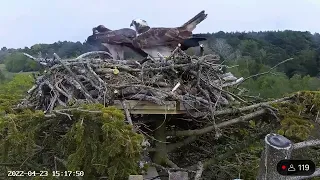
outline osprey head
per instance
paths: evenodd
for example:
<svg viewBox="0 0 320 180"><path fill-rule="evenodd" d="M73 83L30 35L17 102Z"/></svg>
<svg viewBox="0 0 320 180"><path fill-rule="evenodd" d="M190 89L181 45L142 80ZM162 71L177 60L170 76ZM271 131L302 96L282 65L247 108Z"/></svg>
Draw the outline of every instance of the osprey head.
<svg viewBox="0 0 320 180"><path fill-rule="evenodd" d="M93 33L94 34L98 34L99 33L97 29L95 28L92 29Z"/></svg>
<svg viewBox="0 0 320 180"><path fill-rule="evenodd" d="M99 25L99 26L93 28L92 31L93 29L93 34L101 33L109 31L111 31L111 30L107 28L103 25Z"/></svg>
<svg viewBox="0 0 320 180"><path fill-rule="evenodd" d="M131 21L130 27L134 27L137 32L138 30L139 29L143 27L148 27L148 25L146 21L141 19L134 19L133 21L132 19L132 23Z"/></svg>

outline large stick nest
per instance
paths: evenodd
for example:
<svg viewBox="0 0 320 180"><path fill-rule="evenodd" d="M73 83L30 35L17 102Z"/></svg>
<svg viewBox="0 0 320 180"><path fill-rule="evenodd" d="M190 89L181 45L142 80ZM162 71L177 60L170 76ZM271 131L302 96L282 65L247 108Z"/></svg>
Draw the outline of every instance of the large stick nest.
<svg viewBox="0 0 320 180"><path fill-rule="evenodd" d="M36 83L28 92L28 96L19 106L30 106L36 109L41 109L46 112L50 112L57 106L67 106L77 103L102 103L108 106L113 104L114 100L121 99L150 101L160 105L167 101L178 101L186 104L191 102L204 112L212 112L218 108L229 104L234 98L231 93L225 90L227 87L235 85L243 80L243 78L238 79L230 73L226 73L227 66L220 64L218 55L208 55L200 57L188 56L184 52L177 48L171 57L157 61L151 60L142 63L132 60L121 60L89 58L90 56L102 52L90 52L73 59L60 59L55 53L53 59L35 58L27 54L26 55L48 68L41 76L36 77Z"/></svg>

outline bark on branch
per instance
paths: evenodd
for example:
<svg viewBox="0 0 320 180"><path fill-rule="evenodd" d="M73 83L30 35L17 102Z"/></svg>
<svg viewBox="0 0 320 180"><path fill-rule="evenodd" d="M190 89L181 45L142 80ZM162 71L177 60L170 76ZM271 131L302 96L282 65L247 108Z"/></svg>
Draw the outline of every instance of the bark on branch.
<svg viewBox="0 0 320 180"><path fill-rule="evenodd" d="M306 141L298 143L293 144L293 149L299 149L307 147L316 146L320 145L320 140L309 140L311 141Z"/></svg>
<svg viewBox="0 0 320 180"><path fill-rule="evenodd" d="M223 122L216 125L217 128L221 128L235 124L241 122L247 121L259 116L260 116L268 112L268 111L264 109L260 109L262 110L259 110L249 114ZM195 136L202 135L209 132L213 131L215 127L213 126L209 126L201 129L191 130L179 131L175 131L167 132L167 135L170 136Z"/></svg>

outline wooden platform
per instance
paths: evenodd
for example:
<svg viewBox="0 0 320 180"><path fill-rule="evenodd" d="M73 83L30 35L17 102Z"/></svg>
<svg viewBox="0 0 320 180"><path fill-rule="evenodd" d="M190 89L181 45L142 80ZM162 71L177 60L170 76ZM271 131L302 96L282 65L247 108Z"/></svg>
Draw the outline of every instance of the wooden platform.
<svg viewBox="0 0 320 180"><path fill-rule="evenodd" d="M124 102L129 110L131 114L182 114L186 113L187 109L190 110L194 109L193 105L189 106L185 104L184 106L181 102L173 101L166 101L165 100L164 105L159 105L148 101L130 100L125 100ZM124 109L123 108L120 100L115 100L115 102L114 106L115 106L120 109ZM191 102L187 104L192 104Z"/></svg>

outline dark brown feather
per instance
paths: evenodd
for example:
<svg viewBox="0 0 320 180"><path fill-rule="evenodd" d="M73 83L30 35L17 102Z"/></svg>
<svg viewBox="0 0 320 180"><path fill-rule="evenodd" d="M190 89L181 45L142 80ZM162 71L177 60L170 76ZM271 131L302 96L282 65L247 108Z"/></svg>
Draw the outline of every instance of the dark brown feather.
<svg viewBox="0 0 320 180"><path fill-rule="evenodd" d="M146 48L157 46L164 46L175 47L180 43L181 43L192 36L192 32L188 31L184 28L182 27L178 27L180 28L152 28L133 39L133 45L141 49Z"/></svg>
<svg viewBox="0 0 320 180"><path fill-rule="evenodd" d="M122 28L124 29L115 30L111 31L111 30L106 32L102 32L95 34L92 35L87 38L87 43L95 46L99 44L105 43L113 45L122 45L130 48L137 53L144 57L148 56L147 55L145 52L138 48L133 46L132 44L132 40L136 37L136 32L133 30L129 28Z"/></svg>
<svg viewBox="0 0 320 180"><path fill-rule="evenodd" d="M95 39L96 43L106 43L110 44L119 45L123 44L132 43L132 39L136 37L136 33L134 30L127 28L123 28L125 29L122 29L111 31L94 34L90 36L91 41Z"/></svg>
<svg viewBox="0 0 320 180"><path fill-rule="evenodd" d="M192 38L192 32L196 27L196 25L203 21L207 16L207 14L205 14L205 11L202 11L199 13L184 24L183 26L174 28L151 28L148 30L140 34L140 35L133 39L133 45L138 48L143 49L147 49L152 48L158 46L164 46L169 48L175 48L178 44L182 44L188 39ZM139 32L139 28L136 23L135 26L137 31L137 26ZM192 45L194 46L194 44L192 41ZM135 23L135 21L132 22Z"/></svg>

